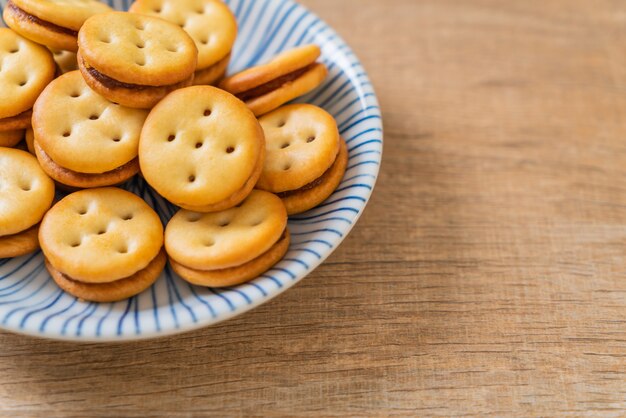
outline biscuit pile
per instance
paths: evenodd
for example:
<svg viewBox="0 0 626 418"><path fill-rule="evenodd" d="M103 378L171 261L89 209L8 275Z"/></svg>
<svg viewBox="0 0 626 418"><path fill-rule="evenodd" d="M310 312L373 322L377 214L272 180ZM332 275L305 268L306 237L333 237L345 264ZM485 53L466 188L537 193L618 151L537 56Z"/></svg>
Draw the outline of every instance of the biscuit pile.
<svg viewBox="0 0 626 418"><path fill-rule="evenodd" d="M286 51L265 64L225 77L237 33L237 22L227 6L219 0L137 0L127 12L116 12L97 0L9 0L3 16L10 29L0 29L0 258L17 257L42 248L49 273L60 288L81 299L107 303L135 296L151 286L169 262L173 270L192 284L211 287L233 286L254 279L284 258L289 246L288 216L312 209L329 197L339 184L346 170L348 154L334 119L325 110L309 104L284 104L317 88L328 74L325 66L317 61L322 51L315 44ZM139 174L159 195L181 208L165 227L155 211L138 196L116 187ZM65 195L54 203L55 189Z"/></svg>

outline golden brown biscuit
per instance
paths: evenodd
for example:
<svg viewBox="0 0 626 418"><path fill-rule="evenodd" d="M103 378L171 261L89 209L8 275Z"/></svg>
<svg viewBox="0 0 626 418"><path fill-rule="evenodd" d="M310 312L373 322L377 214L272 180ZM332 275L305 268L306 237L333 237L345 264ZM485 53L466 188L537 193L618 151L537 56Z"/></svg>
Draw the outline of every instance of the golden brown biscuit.
<svg viewBox="0 0 626 418"><path fill-rule="evenodd" d="M108 283L98 283L94 284L77 281L70 278L58 270L46 259L45 264L48 271L58 286L66 292L74 296L87 301L100 302L114 302L130 298L142 292L150 287L156 281L163 270L167 261L165 253L162 249L157 256L149 263L147 267L126 278Z"/></svg>
<svg viewBox="0 0 626 418"><path fill-rule="evenodd" d="M220 212L205 214L184 210L179 211L170 221L165 231L165 246L174 270L191 283L209 286L220 286L237 284L252 279L270 268L281 259L287 250L290 236L286 231L287 223L287 214L281 200L271 193L255 190L239 206Z"/></svg>
<svg viewBox="0 0 626 418"><path fill-rule="evenodd" d="M317 106L306 104L295 104L282 107L260 118L259 122L263 128L266 140L266 158L264 168L257 187L275 193L279 193L298 189L316 180L333 164L339 151L340 137L336 122L330 114Z"/></svg>
<svg viewBox="0 0 626 418"><path fill-rule="evenodd" d="M308 45L284 52L273 59L269 63L245 70L222 81L219 87L233 94L246 103L256 116L260 116L271 111L288 102L311 91L320 85L327 76L328 71L325 65L316 62L321 53L320 48L315 45Z"/></svg>
<svg viewBox="0 0 626 418"><path fill-rule="evenodd" d="M77 37L78 31L87 18L95 14L110 11L110 7L103 3L95 0L9 0L3 12L3 17L8 26L26 38L38 43L52 48L73 51L77 51Z"/></svg>
<svg viewBox="0 0 626 418"><path fill-rule="evenodd" d="M198 50L198 62L194 81L195 85L212 84L224 77L230 58L230 54L237 35L237 22L229 8L221 0L136 0L130 8L130 12L152 15L172 22L183 28L191 37L194 41Z"/></svg>
<svg viewBox="0 0 626 418"><path fill-rule="evenodd" d="M176 205L196 211L219 211L235 206L245 198L254 186L261 171L265 149L262 129L254 116L243 103L228 93L210 86L195 86L173 92L160 102L150 113L142 130L139 151L139 157L142 173L147 182L161 195Z"/></svg>
<svg viewBox="0 0 626 418"><path fill-rule="evenodd" d="M331 195L340 183L347 167L347 147L341 138L334 118L321 108L306 104L295 104L282 107L263 116L260 121L265 133L267 154L263 172L256 187L277 194L281 197L290 215L306 211L318 205Z"/></svg>
<svg viewBox="0 0 626 418"><path fill-rule="evenodd" d="M137 154L140 133L148 111L129 108L112 103L89 88L77 70L58 77L47 87L38 99L33 109L33 127L35 138L35 150L42 166L51 177L66 185L74 187L100 187L117 184L126 180L138 172Z"/></svg>
<svg viewBox="0 0 626 418"><path fill-rule="evenodd" d="M88 85L100 94L112 101L129 107L142 108L151 108L169 92L191 84L196 67L198 52L194 42L179 26L165 20L145 15L121 12L113 12L94 16L88 19L80 30L78 40L79 46L78 65Z"/></svg>
<svg viewBox="0 0 626 418"><path fill-rule="evenodd" d="M40 226L39 237L43 252L52 266L73 280L93 284L109 283L128 278L147 267L158 256L163 244L163 227L157 214L138 196L118 188L103 188L80 191L69 195L53 206L43 219Z"/></svg>
<svg viewBox="0 0 626 418"><path fill-rule="evenodd" d="M15 147L24 137L24 130L15 130L11 131L0 131L0 147Z"/></svg>
<svg viewBox="0 0 626 418"><path fill-rule="evenodd" d="M49 82L54 78L55 66L51 53L44 47L26 39L9 29L0 28L0 132L26 129L31 124L31 109L37 98Z"/></svg>
<svg viewBox="0 0 626 418"><path fill-rule="evenodd" d="M36 159L25 151L9 148L0 148L0 257L11 257L25 254L34 250L38 247L38 242L33 236L33 231L53 202L55 190L53 182L39 166Z"/></svg>

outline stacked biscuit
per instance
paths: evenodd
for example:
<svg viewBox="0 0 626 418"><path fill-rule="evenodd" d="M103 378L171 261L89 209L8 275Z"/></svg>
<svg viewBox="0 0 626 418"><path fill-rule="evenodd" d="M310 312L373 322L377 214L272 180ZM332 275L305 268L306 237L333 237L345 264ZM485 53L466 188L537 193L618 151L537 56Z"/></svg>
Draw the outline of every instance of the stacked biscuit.
<svg viewBox="0 0 626 418"><path fill-rule="evenodd" d="M233 286L253 279L280 262L289 248L288 216L314 208L331 195L342 179L347 165L347 150L332 116L318 106L286 103L317 88L327 76L327 68L319 61L320 49L312 44L284 52L267 63L225 78L237 32L236 20L226 5L218 0L137 0L128 12L116 12L96 0L10 0L3 14L10 29L0 29L0 184L0 258L13 257L31 253L41 246L52 278L65 291L84 300L107 302L129 298L152 286L169 260L173 270L192 284L211 287ZM138 174L163 198L181 208L165 226L151 207L138 196L116 187ZM55 188L65 194L53 206Z"/></svg>

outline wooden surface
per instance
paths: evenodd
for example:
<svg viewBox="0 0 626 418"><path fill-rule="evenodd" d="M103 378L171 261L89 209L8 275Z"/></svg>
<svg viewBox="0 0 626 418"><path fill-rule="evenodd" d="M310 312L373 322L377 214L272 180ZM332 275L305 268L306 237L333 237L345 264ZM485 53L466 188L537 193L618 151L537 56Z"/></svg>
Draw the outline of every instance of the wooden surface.
<svg viewBox="0 0 626 418"><path fill-rule="evenodd" d="M339 30L363 60L379 93L386 127L384 166L374 198L355 230L331 259L297 287L259 309L219 326L167 340L110 346L80 345L40 341L0 332L0 411L7 416L97 416L307 415L312 416L382 415L619 416L626 415L626 87L626 8L622 0L304 0L306 4Z"/></svg>

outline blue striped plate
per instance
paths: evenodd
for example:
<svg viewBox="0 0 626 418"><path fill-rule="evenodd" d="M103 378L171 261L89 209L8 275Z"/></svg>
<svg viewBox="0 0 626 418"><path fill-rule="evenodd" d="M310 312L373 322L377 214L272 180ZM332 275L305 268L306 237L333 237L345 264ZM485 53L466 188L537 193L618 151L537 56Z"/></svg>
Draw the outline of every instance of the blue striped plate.
<svg viewBox="0 0 626 418"><path fill-rule="evenodd" d="M238 18L240 33L234 52L230 71L234 72L266 60L281 51L301 44L316 43L323 49L323 60L329 68L330 74L323 86L299 101L320 105L335 116L350 151L348 170L338 190L320 207L289 220L293 241L285 259L270 271L248 284L220 290L194 287L181 280L168 268L152 288L131 300L109 304L84 303L64 293L56 286L47 273L40 253L14 259L0 260L0 326L6 330L48 338L83 341L122 341L164 336L207 326L234 317L268 301L294 285L324 261L350 232L365 208L375 185L382 157L382 120L376 96L366 73L356 56L338 35L325 23L302 6L290 0L226 0ZM157 210L165 224L176 209L165 202L137 178L125 187L141 196ZM116 9L127 9L131 0L108 0ZM6 1L0 0L2 7Z"/></svg>

